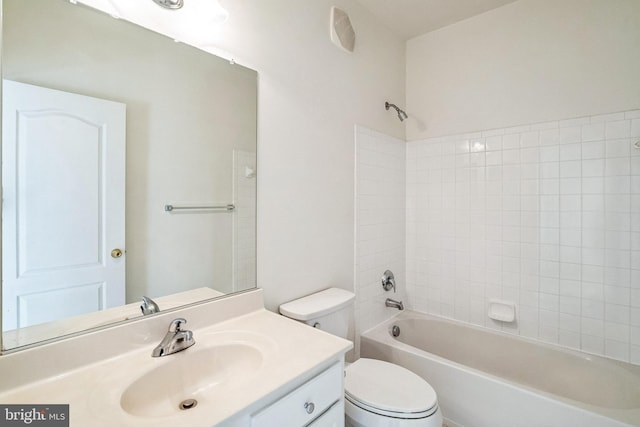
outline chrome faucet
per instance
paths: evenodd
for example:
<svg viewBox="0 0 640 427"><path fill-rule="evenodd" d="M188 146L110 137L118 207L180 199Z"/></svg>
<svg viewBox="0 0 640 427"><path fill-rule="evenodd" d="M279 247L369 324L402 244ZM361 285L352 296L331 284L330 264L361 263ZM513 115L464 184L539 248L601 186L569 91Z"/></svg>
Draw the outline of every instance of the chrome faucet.
<svg viewBox="0 0 640 427"><path fill-rule="evenodd" d="M402 301L398 301L390 298L387 298L385 302L385 306L387 307L396 308L400 310L403 310L404 308Z"/></svg>
<svg viewBox="0 0 640 427"><path fill-rule="evenodd" d="M146 296L142 296L142 302L140 306L143 315L147 315L156 313L160 311L160 309L156 302L154 301L150 298Z"/></svg>
<svg viewBox="0 0 640 427"><path fill-rule="evenodd" d="M158 346L155 347L152 353L152 357L160 357L173 354L186 349L195 344L192 331L181 329L181 325L188 322L183 318L177 318L172 321L170 325L167 333Z"/></svg>

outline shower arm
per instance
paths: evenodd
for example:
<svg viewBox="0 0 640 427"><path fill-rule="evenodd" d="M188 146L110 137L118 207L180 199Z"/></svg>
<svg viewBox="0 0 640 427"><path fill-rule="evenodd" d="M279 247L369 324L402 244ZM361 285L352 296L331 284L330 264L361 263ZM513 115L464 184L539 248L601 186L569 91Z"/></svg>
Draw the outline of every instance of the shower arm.
<svg viewBox="0 0 640 427"><path fill-rule="evenodd" d="M408 118L408 117L407 113L394 104L387 101L385 101L385 109L388 110L390 109L388 108L392 108L396 110L398 117L401 122Z"/></svg>

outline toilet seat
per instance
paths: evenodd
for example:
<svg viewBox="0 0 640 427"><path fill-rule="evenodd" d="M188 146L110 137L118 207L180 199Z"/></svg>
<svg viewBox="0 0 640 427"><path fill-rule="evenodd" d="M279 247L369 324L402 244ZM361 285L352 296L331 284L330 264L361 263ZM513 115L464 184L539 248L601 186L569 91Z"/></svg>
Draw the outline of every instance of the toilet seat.
<svg viewBox="0 0 640 427"><path fill-rule="evenodd" d="M373 413L389 417L405 419L414 419L425 418L438 411L437 396L433 388L424 380L414 373L400 366L379 360L362 358L345 368L345 398L356 406Z"/></svg>

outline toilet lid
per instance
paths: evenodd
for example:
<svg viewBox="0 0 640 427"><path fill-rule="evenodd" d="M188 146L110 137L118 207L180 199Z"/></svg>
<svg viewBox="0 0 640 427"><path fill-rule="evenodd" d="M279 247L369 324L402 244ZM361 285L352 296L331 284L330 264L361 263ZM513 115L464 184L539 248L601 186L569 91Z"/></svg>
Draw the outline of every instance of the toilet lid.
<svg viewBox="0 0 640 427"><path fill-rule="evenodd" d="M400 366L378 360L362 358L345 368L345 396L354 404L370 411L401 418L419 418L429 416L437 406L437 397L433 388L424 380L414 373Z"/></svg>

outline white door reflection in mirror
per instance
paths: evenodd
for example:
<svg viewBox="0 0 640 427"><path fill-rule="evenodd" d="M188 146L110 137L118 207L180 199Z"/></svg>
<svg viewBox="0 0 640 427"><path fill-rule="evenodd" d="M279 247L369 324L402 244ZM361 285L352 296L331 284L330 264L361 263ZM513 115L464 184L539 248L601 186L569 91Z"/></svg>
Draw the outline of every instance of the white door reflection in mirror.
<svg viewBox="0 0 640 427"><path fill-rule="evenodd" d="M125 301L125 256L113 257L111 251L117 248L124 252L125 234L125 124L126 105L120 103L4 80L3 85L3 139L2 150L3 210L2 232L3 330L10 330L122 305Z"/></svg>

